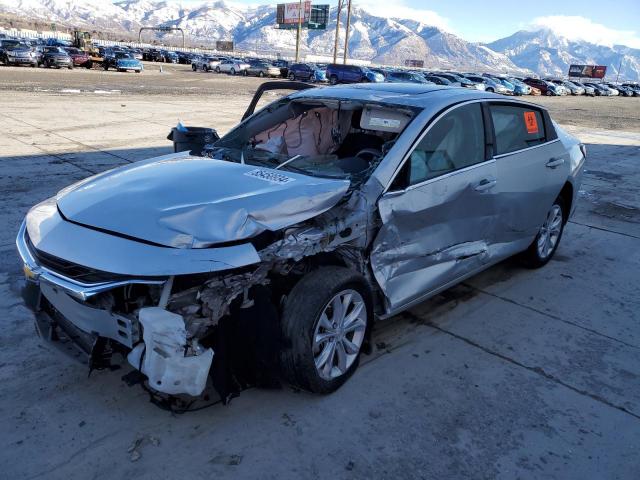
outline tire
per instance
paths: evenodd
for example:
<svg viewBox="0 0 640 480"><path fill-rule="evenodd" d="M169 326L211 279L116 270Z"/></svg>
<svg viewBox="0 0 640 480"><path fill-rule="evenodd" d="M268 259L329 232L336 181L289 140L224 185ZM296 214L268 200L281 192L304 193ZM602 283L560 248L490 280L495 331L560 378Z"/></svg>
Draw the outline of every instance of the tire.
<svg viewBox="0 0 640 480"><path fill-rule="evenodd" d="M108 71L108 64L104 63L103 65L103 69L106 71Z"/></svg>
<svg viewBox="0 0 640 480"><path fill-rule="evenodd" d="M336 85L338 83L338 79L336 75L332 75L329 80L331 85Z"/></svg>
<svg viewBox="0 0 640 480"><path fill-rule="evenodd" d="M291 81L295 81L295 74L293 73L289 73L288 78Z"/></svg>
<svg viewBox="0 0 640 480"><path fill-rule="evenodd" d="M194 64L192 64L192 71L195 71L193 72L197 71L197 66Z"/></svg>
<svg viewBox="0 0 640 480"><path fill-rule="evenodd" d="M70 70L72 70L74 68L73 65L69 65L68 68Z"/></svg>
<svg viewBox="0 0 640 480"><path fill-rule="evenodd" d="M231 68L229 73L234 76L236 75L236 72L234 68Z"/></svg>
<svg viewBox="0 0 640 480"><path fill-rule="evenodd" d="M260 77L264 77L265 75L263 71L260 71L258 75Z"/></svg>
<svg viewBox="0 0 640 480"><path fill-rule="evenodd" d="M555 253L560 243L568 215L563 198L559 196L554 202L548 213L544 223L532 243L522 255L523 263L530 268L539 268L547 264L551 259Z"/></svg>
<svg viewBox="0 0 640 480"><path fill-rule="evenodd" d="M487 88L486 87L486 92L493 93L494 93L494 89L491 87Z"/></svg>
<svg viewBox="0 0 640 480"><path fill-rule="evenodd" d="M284 378L291 384L315 393L331 393L344 384L356 369L373 319L371 294L363 277L355 271L342 267L331 266L320 268L307 274L294 287L286 299L281 320L281 329L283 344L281 355L281 367ZM341 304L349 299L346 316L337 314L332 305ZM353 314L356 310L360 312L349 325L351 329L345 333L343 329L345 317L349 317L349 313ZM314 345L315 338L322 338L319 342Z"/></svg>
<svg viewBox="0 0 640 480"><path fill-rule="evenodd" d="M86 69L92 69L93 65L93 62L91 61L89 61L85 66Z"/></svg>
<svg viewBox="0 0 640 480"><path fill-rule="evenodd" d="M220 67L218 66L216 66L215 71L215 72L219 74L220 73L221 73Z"/></svg>
<svg viewBox="0 0 640 480"><path fill-rule="evenodd" d="M244 77L248 76L248 72L246 69L242 71L243 76L246 76Z"/></svg>

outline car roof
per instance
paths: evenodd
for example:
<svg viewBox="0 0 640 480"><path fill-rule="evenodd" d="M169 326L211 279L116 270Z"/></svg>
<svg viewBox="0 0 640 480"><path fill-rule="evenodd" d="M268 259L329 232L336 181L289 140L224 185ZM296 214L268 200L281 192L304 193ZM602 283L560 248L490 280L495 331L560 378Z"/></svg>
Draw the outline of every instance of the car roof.
<svg viewBox="0 0 640 480"><path fill-rule="evenodd" d="M470 100L483 99L504 101L505 97L501 95L458 87L412 83L362 83L364 84L341 85L308 89L293 94L291 98L318 98L343 99L380 102L399 105L412 106L424 108L433 104L442 102L451 104ZM521 101L509 99L509 101Z"/></svg>

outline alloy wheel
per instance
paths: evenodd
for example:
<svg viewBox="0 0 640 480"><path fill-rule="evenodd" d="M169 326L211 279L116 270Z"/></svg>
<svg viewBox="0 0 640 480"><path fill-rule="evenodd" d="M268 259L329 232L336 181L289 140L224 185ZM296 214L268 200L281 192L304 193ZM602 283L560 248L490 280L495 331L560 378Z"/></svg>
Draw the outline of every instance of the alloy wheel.
<svg viewBox="0 0 640 480"><path fill-rule="evenodd" d="M543 225L540 230L537 242L537 248L538 254L543 260L549 257L553 252L556 246L560 236L562 228L563 216L562 210L560 206L555 203L547 216Z"/></svg>
<svg viewBox="0 0 640 480"><path fill-rule="evenodd" d="M320 377L326 380L331 380L345 374L357 358L364 340L367 323L367 310L365 302L360 293L352 289L347 289L336 294L325 306L317 323L313 336L313 351L315 367Z"/></svg>

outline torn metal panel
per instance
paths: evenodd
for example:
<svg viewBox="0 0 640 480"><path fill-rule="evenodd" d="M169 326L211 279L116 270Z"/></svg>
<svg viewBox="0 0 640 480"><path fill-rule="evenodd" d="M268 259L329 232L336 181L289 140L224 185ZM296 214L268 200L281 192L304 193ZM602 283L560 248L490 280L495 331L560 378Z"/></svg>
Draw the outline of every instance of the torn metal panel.
<svg viewBox="0 0 640 480"><path fill-rule="evenodd" d="M123 167L106 176L82 183L76 189L69 189L57 198L58 208L70 221L162 245L179 248L204 248L220 243L237 241L250 238L266 230L274 231L306 220L322 213L335 205L349 188L349 181L312 177L292 172L201 157L188 156Z"/></svg>
<svg viewBox="0 0 640 480"><path fill-rule="evenodd" d="M128 362L148 377L150 386L155 390L169 394L188 394L194 396L200 395L205 388L214 353L210 348L205 349L198 345L196 341L187 342L184 322L181 316L157 307L148 307L140 310L138 318L143 330L143 342L138 344L128 355Z"/></svg>
<svg viewBox="0 0 640 480"><path fill-rule="evenodd" d="M494 241L497 209L495 193L491 189L477 190L476 186L485 178L495 178L495 164L491 161L477 166L413 186L403 191L386 193L380 200L378 206L381 219L383 223L373 243L370 259L374 275L387 300L387 309L394 310L463 275L491 261L491 245Z"/></svg>

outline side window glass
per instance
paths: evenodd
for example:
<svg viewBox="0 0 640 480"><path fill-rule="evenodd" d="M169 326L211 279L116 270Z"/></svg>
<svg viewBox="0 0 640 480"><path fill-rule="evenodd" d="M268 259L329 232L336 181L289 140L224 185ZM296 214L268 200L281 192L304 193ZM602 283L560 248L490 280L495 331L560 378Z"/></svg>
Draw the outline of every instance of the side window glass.
<svg viewBox="0 0 640 480"><path fill-rule="evenodd" d="M531 147L546 142L545 127L543 117L540 111L534 108L506 105L491 105L490 110L496 138L496 155L504 154Z"/></svg>
<svg viewBox="0 0 640 480"><path fill-rule="evenodd" d="M409 167L408 178L409 185L418 183L485 161L485 143L483 118L480 103L475 103L456 108L438 120L431 128L411 154L408 163Z"/></svg>

